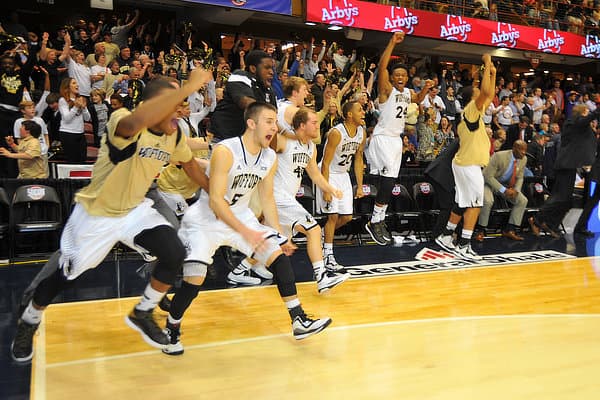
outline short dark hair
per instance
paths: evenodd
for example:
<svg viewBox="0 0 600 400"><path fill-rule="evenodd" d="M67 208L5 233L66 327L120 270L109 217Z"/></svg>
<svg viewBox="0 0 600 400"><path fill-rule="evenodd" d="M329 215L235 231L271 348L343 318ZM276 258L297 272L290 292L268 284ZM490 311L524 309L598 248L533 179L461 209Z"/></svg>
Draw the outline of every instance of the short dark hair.
<svg viewBox="0 0 600 400"><path fill-rule="evenodd" d="M40 125L32 120L26 120L22 122L22 125L28 133L29 132L34 138L38 138L40 137L42 132L41 127Z"/></svg>
<svg viewBox="0 0 600 400"><path fill-rule="evenodd" d="M244 121L251 119L257 122L258 115L264 110L271 110L277 113L276 107L269 103L261 102L256 101L250 104L246 109L244 113Z"/></svg>
<svg viewBox="0 0 600 400"><path fill-rule="evenodd" d="M403 69L408 72L409 69L405 64L401 63L395 63L397 64L393 64L390 69L390 72L392 72L397 69Z"/></svg>
<svg viewBox="0 0 600 400"><path fill-rule="evenodd" d="M342 114L343 118L346 118L349 112L351 112L352 108L354 105L355 104L359 102L355 101L347 101L342 107Z"/></svg>
<svg viewBox="0 0 600 400"><path fill-rule="evenodd" d="M271 58L267 53L261 50L251 50L246 56L245 62L247 66L253 66L257 67L262 61L265 58Z"/></svg>

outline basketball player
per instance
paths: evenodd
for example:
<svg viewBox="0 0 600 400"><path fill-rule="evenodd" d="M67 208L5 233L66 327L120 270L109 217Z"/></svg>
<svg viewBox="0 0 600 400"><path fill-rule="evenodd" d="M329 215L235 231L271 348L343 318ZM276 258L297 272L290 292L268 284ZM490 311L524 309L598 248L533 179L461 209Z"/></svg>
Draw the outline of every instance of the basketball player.
<svg viewBox="0 0 600 400"><path fill-rule="evenodd" d="M376 182L377 194L371 219L366 225L366 229L377 244L384 245L392 243L392 237L385 224L386 210L391 197L393 188L398 177L402 158L402 136L410 103L420 104L434 84L432 80L427 80L424 87L418 94L406 87L408 80L408 68L401 64L396 64L391 67L391 76L388 67L390 58L396 45L402 43L406 34L402 32L395 32L391 38L380 59L378 69L379 73L378 84L380 116L374 130L368 146L368 158L370 162L370 174L375 176L372 182Z"/></svg>
<svg viewBox="0 0 600 400"><path fill-rule="evenodd" d="M308 84L305 79L293 76L287 79L283 85L285 99L278 102L277 111L277 121L279 129L279 134L284 133L291 138L295 138L294 130L292 126L292 121L296 112L303 105L308 92ZM250 275L250 269L261 278L266 279L272 279L274 275L259 263L252 265L251 260L245 259L232 270L227 276L227 281L232 284L253 285L261 284L261 280ZM256 193L250 204L256 214L260 215L260 205ZM276 149L277 137L283 136L278 134L273 141Z"/></svg>
<svg viewBox="0 0 600 400"><path fill-rule="evenodd" d="M365 117L365 112L361 105L358 101L350 101L345 103L342 109L343 122L333 127L327 135L321 167L322 174L329 183L342 191L343 195L342 199L334 198L330 193L322 192L318 187L316 197L318 209L324 214L329 215L324 228L324 237L323 252L326 270L344 272L344 267L338 264L333 253L333 242L335 230L343 226L352 220L353 208L353 198L360 198L364 196L362 189L364 169L363 153L366 139L366 134L364 129ZM356 182L356 191L354 197L349 172L353 159Z"/></svg>
<svg viewBox="0 0 600 400"><path fill-rule="evenodd" d="M175 231L159 213L152 208L152 201L144 198L147 190L165 162L180 162L183 168L201 187L208 188L207 178L193 158L184 136L176 134L176 108L189 94L202 87L211 77L211 73L197 68L191 73L187 84L180 89L169 79L156 79L149 83L144 94L146 100L132 113L125 109L115 111L107 124L108 133L95 164L91 183L75 195L76 205L66 224L61 239L61 249L52 256L48 263L55 263L52 274L41 281L35 290L33 297L18 321L15 337L11 346L12 359L22 362L31 360L33 336L39 325L43 311L59 293L71 286L82 273L99 265L117 242L122 242L142 253L149 253L157 257L158 263L140 301L126 318L126 323L141 334L145 341L155 347L161 348L169 343L168 338L153 319L153 310L172 284L180 270L185 256L185 250Z"/></svg>
<svg viewBox="0 0 600 400"><path fill-rule="evenodd" d="M471 247L470 243L473 231L483 204L484 194L484 178L482 170L489 162L489 155L490 141L485 129L483 118L485 111L494 98L495 92L496 70L491 60L490 54L483 54L482 59L484 64L479 90L476 86L464 88L463 93L463 98L466 103L461 121L456 128L460 141L459 148L451 163L456 185L455 206L451 213L445 230L435 239L436 243L446 250L466 259L475 260L482 259ZM463 229L457 244L453 243L453 234L462 217L463 221Z"/></svg>
<svg viewBox="0 0 600 400"><path fill-rule="evenodd" d="M330 194L338 199L342 198L342 192L329 184L322 175L317 165L315 146L312 141L319 136L320 132L317 114L305 107L301 107L293 117L292 126L295 137L291 138L279 133L276 143L276 149L278 164L274 179L274 195L279 219L285 236L292 237L296 231L305 235L307 239L307 252L313 267L319 293L326 291L342 283L349 278L349 274L325 269L321 247L321 228L310 213L296 200L296 194L300 188L303 172L307 171L312 181L325 193ZM272 140L271 147L276 142ZM248 264L248 259L243 262Z"/></svg>
<svg viewBox="0 0 600 400"><path fill-rule="evenodd" d="M266 265L272 272L280 294L291 316L293 334L296 339L303 339L325 329L331 322L331 318L313 319L306 316L297 297L294 274L288 256L296 247L287 239L281 240L279 222L273 194L273 182L277 164L276 153L268 147L272 139L277 133L277 109L269 104L254 101L245 111L246 129L242 136L223 140L214 147L210 163L209 195L203 192L199 200L189 207L182 221L179 233L188 250L183 269L184 281L173 297L167 323L167 332L170 337L170 345L162 351L171 355L181 355L184 350L180 340L180 326L184 313L197 295L215 251L221 246L228 245ZM259 194L266 226L260 224L249 206L250 198L257 189Z"/></svg>

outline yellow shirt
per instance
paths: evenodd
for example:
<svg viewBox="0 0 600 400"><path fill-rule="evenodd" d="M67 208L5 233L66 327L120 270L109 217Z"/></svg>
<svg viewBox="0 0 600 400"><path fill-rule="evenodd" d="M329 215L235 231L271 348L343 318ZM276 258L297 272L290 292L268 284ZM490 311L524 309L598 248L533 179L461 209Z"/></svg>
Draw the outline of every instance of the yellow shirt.
<svg viewBox="0 0 600 400"><path fill-rule="evenodd" d="M48 177L47 160L41 153L41 146L39 140L29 135L28 137L22 138L19 143L17 152L29 154L34 159L18 159L18 164L19 172L18 179L43 179Z"/></svg>
<svg viewBox="0 0 600 400"><path fill-rule="evenodd" d="M160 135L151 132L146 128L129 138L123 138L115 135L116 128L121 118L128 116L130 112L123 107L113 113L107 124L108 135L103 142L93 169L92 179L89 185L76 194L75 201L82 204L90 215L115 217L126 214L142 202L148 189L159 172L166 163L189 162L192 157L192 153L186 143L186 138L182 134L177 144L177 133Z"/></svg>
<svg viewBox="0 0 600 400"><path fill-rule="evenodd" d="M464 109L463 117L457 128L457 132L460 139L460 147L453 160L458 165L465 166L478 165L484 168L489 162L490 141L485 129L483 118L484 110L478 110L474 100L471 100ZM472 123L478 122L476 129L474 131L470 131L465 123L465 119Z"/></svg>
<svg viewBox="0 0 600 400"><path fill-rule="evenodd" d="M170 163L160 174L159 178L157 181L157 185L160 190L167 193L179 193L186 199L191 199L200 188L200 186L190 178L181 167ZM200 150L193 152L194 157L204 159L208 159L208 150Z"/></svg>

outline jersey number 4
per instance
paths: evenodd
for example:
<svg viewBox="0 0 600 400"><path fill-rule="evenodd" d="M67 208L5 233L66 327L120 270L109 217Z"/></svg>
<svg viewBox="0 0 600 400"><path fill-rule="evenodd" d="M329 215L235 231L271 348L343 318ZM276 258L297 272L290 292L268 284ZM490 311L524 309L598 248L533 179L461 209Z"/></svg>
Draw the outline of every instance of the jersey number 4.
<svg viewBox="0 0 600 400"><path fill-rule="evenodd" d="M297 178L302 178L303 174L305 169L303 167L299 166L298 166L292 171L296 174Z"/></svg>

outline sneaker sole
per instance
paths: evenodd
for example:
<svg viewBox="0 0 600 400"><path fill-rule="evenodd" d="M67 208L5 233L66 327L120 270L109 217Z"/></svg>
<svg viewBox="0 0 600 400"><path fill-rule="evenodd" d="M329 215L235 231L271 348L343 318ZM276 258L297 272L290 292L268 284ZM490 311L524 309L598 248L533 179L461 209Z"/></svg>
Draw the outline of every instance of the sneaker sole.
<svg viewBox="0 0 600 400"><path fill-rule="evenodd" d="M373 240L374 241L379 245L384 246L388 245L388 243L387 241L383 242L378 241L373 233L370 229L368 224L366 224L365 227L365 229L369 234Z"/></svg>
<svg viewBox="0 0 600 400"><path fill-rule="evenodd" d="M455 255L460 256L460 255L456 253L456 248L451 248L442 243L440 239L439 241L438 238L435 238L435 243L443 249Z"/></svg>
<svg viewBox="0 0 600 400"><path fill-rule="evenodd" d="M16 362L21 363L27 363L31 361L33 357L33 351L26 357L22 357L20 358L15 356L13 352L14 342L15 341L11 342L10 350L11 354L11 358Z"/></svg>
<svg viewBox="0 0 600 400"><path fill-rule="evenodd" d="M171 345L167 345L167 347L163 348L162 351L165 354L171 356L178 356L183 354L184 353L184 349L182 345L179 342L179 346L175 345L177 347L173 350L169 350L169 346L173 346Z"/></svg>
<svg viewBox="0 0 600 400"><path fill-rule="evenodd" d="M334 282L330 285L326 287L322 288L318 288L318 292L321 293L327 292L328 291L338 286L350 278L350 274L344 274L340 276L344 277L338 281Z"/></svg>
<svg viewBox="0 0 600 400"><path fill-rule="evenodd" d="M328 317L328 319L324 324L312 331L297 335L293 334L296 340L301 340L318 333L322 331L326 328L332 323L332 319Z"/></svg>
<svg viewBox="0 0 600 400"><path fill-rule="evenodd" d="M167 345L168 344L163 344L156 342L148 336L146 334L142 329L137 326L134 322L130 320L129 316L125 316L125 322L128 326L134 330L135 330L140 333L144 341L151 346L158 349L164 349Z"/></svg>
<svg viewBox="0 0 600 400"><path fill-rule="evenodd" d="M253 269L252 272L262 279L269 280L273 279L273 274L270 273L269 275L259 273L258 271Z"/></svg>
<svg viewBox="0 0 600 400"><path fill-rule="evenodd" d="M257 278L256 277L257 281L249 282L244 282L236 281L230 278L229 275L228 275L226 279L227 283L231 284L232 285L240 285L251 286L260 285L261 281Z"/></svg>

